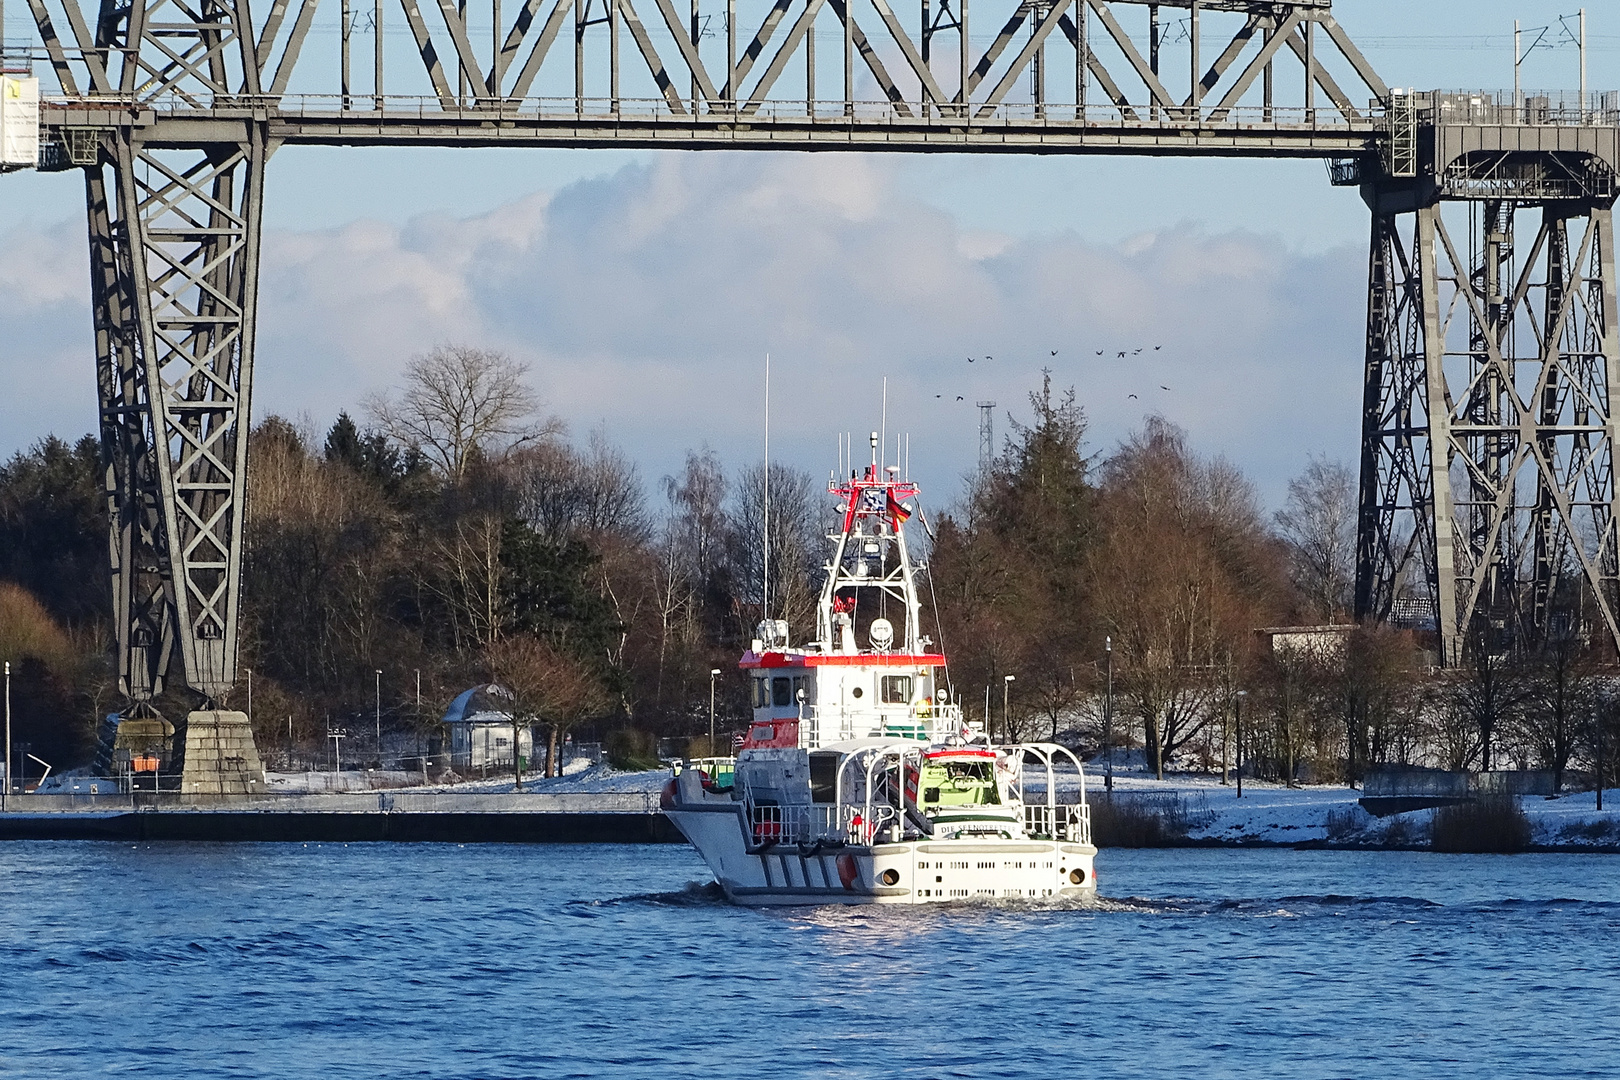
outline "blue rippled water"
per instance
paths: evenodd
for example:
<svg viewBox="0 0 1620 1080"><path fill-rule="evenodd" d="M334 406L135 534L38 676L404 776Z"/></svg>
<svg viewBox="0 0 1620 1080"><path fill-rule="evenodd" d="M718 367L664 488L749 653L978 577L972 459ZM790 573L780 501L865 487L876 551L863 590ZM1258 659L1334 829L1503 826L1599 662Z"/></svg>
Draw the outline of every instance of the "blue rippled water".
<svg viewBox="0 0 1620 1080"><path fill-rule="evenodd" d="M680 847L12 844L0 848L0 1074L30 1077L733 1077L1396 1077L1620 1076L1620 858L1571 855L1484 857L1266 850L1104 851L1098 863L1106 899L1088 906L744 910L719 902L695 853Z"/></svg>

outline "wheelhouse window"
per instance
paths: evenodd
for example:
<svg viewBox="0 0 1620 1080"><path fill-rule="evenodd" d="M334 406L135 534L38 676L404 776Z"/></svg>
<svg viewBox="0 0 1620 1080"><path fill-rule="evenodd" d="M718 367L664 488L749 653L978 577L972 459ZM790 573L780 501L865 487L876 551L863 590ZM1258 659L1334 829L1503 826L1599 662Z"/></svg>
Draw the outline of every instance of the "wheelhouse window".
<svg viewBox="0 0 1620 1080"><path fill-rule="evenodd" d="M762 708L770 705L770 696L769 679L765 677L758 677L753 680L753 708Z"/></svg>
<svg viewBox="0 0 1620 1080"><path fill-rule="evenodd" d="M881 699L884 704L910 704L912 691L912 677L907 675L890 675L881 677Z"/></svg>
<svg viewBox="0 0 1620 1080"><path fill-rule="evenodd" d="M923 808L998 804L1000 800L993 773L992 762L980 760L926 761L922 767L919 787Z"/></svg>
<svg viewBox="0 0 1620 1080"><path fill-rule="evenodd" d="M794 704L793 695L793 678L784 676L779 676L772 679L772 704L776 707L790 707Z"/></svg>

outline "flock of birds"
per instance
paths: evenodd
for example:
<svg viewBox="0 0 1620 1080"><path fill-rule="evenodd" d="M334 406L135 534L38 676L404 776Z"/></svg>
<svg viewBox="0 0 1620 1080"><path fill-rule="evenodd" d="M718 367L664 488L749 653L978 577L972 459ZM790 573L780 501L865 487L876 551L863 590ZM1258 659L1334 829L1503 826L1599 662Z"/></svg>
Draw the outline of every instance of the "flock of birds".
<svg viewBox="0 0 1620 1080"><path fill-rule="evenodd" d="M1145 346L1127 350L1117 350L1117 357L1122 359L1142 354L1148 348ZM1159 384L1159 390L1172 393L1172 388L1167 385ZM1094 354L1099 357L1104 355L1110 350L1106 349L1097 349ZM966 361L970 364L978 362L981 358L969 356ZM1131 393L1126 396L1131 400L1140 400L1138 394ZM1163 345L1152 345L1152 351L1157 352L1162 350ZM981 359L987 361L993 361L995 356L987 354ZM960 402L965 401L965 396L957 394L954 400ZM1050 356L1054 358L1058 356L1058 350L1049 350ZM945 399L948 395L942 394L935 394L936 399Z"/></svg>

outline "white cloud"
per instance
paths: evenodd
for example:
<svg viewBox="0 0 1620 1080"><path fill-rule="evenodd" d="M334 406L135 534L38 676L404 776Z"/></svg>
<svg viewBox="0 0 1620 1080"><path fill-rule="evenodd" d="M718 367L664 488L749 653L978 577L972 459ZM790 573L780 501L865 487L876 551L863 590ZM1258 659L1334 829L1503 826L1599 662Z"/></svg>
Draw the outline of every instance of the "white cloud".
<svg viewBox="0 0 1620 1080"><path fill-rule="evenodd" d="M876 427L880 376L890 375L890 431L911 431L914 464L944 502L977 451L976 399L1018 408L1049 364L1059 385L1075 384L1092 418L1095 448L1104 449L1152 410L1188 426L1200 447L1229 453L1273 496L1312 449L1352 457L1359 395L1363 257L1357 248L1303 256L1273 237L1158 223L1118 245L1094 244L1069 232L1017 237L969 229L904 184L896 159L849 155L668 154L466 219L436 212L399 226L360 221L332 230L268 233L264 247L256 414L311 412L320 424L394 380L408 356L450 339L504 348L532 363L536 388L580 433L602 420L653 477L676 466L684 449L707 441L735 460L756 453L762 355L773 354L774 442L813 472L830 461L834 431ZM16 241L46 272L0 295L0 332L30 326L32 352L91 399L88 313L81 237L66 226ZM0 413L0 451L22 445L46 430L87 431L94 411L73 423L49 409L8 405ZM0 345L5 368L23 362L9 345Z"/></svg>

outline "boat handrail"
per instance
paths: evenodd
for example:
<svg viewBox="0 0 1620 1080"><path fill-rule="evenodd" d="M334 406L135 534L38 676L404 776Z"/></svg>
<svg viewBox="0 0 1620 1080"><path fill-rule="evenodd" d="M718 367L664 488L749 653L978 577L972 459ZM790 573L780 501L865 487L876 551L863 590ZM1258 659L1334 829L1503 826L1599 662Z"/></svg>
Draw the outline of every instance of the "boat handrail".
<svg viewBox="0 0 1620 1080"><path fill-rule="evenodd" d="M808 749L816 749L829 743L869 737L891 737L909 739L924 743L939 742L962 734L963 722L960 706L952 703L923 708L919 703L908 706L875 707L869 712L853 712L846 706L830 706L823 710L820 706L807 704L800 707L800 739Z"/></svg>

